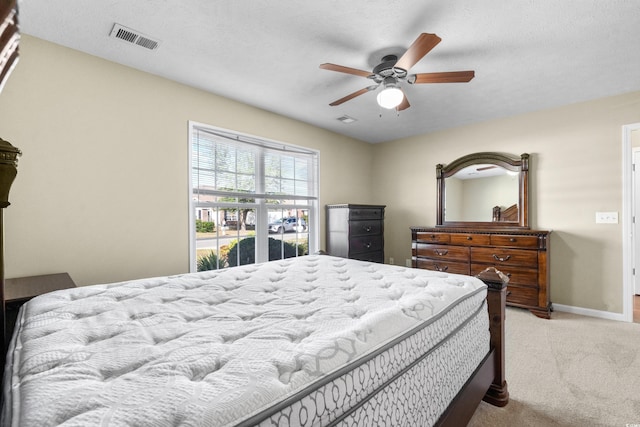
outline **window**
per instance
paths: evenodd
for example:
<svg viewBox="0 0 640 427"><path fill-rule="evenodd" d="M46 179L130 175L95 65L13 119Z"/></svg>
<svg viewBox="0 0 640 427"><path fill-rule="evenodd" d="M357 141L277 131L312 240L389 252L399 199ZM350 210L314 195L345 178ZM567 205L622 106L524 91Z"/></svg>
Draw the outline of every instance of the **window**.
<svg viewBox="0 0 640 427"><path fill-rule="evenodd" d="M190 259L191 271L202 271L304 255L317 250L318 222L318 152L308 149L263 139L197 123L189 122L190 140Z"/></svg>

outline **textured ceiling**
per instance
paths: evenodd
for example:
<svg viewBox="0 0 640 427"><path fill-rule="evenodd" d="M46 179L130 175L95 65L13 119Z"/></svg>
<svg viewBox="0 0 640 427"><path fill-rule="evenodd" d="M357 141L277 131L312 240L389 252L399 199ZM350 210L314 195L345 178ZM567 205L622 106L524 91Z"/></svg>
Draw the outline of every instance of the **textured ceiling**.
<svg viewBox="0 0 640 427"><path fill-rule="evenodd" d="M513 1L483 0L372 0L362 1L236 0L230 1L208 0L20 0L21 32L43 39L371 143L386 141L622 93L640 90L640 0L521 0ZM378 107L374 91L332 108L329 103L372 83L366 78L319 69L319 64L328 62L370 71L386 53L402 54L421 32L437 34L443 40L409 71L416 73L475 69L475 78L468 83L403 85L412 107L399 113ZM152 51L108 37L116 22L160 41L159 49ZM358 120L347 125L335 119L346 114Z"/></svg>

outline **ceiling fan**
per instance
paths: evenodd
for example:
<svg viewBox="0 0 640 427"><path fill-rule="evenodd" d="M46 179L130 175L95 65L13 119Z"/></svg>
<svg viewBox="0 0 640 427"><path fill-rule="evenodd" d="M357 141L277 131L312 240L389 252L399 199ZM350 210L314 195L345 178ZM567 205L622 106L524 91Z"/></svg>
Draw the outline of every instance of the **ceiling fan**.
<svg viewBox="0 0 640 427"><path fill-rule="evenodd" d="M395 108L398 112L411 107L406 96L400 87L401 81L411 84L468 82L475 76L474 71L464 71L409 74L409 69L434 48L442 40L436 34L422 33L399 59L396 55L387 55L382 58L382 62L374 68L371 72L329 63L321 64L319 68L369 78L376 83L352 93L329 104L334 107L365 93L375 90L380 86L385 87L377 96L378 103L381 107L389 109Z"/></svg>

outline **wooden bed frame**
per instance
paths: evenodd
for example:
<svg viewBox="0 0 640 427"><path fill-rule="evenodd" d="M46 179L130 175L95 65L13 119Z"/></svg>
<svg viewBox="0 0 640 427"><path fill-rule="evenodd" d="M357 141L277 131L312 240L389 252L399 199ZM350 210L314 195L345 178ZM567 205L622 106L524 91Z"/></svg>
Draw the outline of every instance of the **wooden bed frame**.
<svg viewBox="0 0 640 427"><path fill-rule="evenodd" d="M494 206L492 213L492 221L495 222L505 221L508 222L514 222L518 221L518 204L514 204L506 208L502 208L499 206Z"/></svg>
<svg viewBox="0 0 640 427"><path fill-rule="evenodd" d="M4 246L3 209L9 206L8 193L16 173L15 156L4 154L12 152L20 152L9 143L0 138L0 185L0 298L1 302L0 325L0 334L2 335L1 364L0 370L3 372L7 345L7 330L5 318L4 272ZM20 35L18 28L18 13L17 0L1 0L0 5L0 54L0 93L18 60Z"/></svg>
<svg viewBox="0 0 640 427"><path fill-rule="evenodd" d="M487 301L489 316L491 343L491 351L462 389L454 399L436 424L437 426L456 427L467 425L478 406L481 400L499 407L507 405L509 398L507 383L505 379L505 348L504 335L507 277L493 267L490 267L477 275L488 287Z"/></svg>

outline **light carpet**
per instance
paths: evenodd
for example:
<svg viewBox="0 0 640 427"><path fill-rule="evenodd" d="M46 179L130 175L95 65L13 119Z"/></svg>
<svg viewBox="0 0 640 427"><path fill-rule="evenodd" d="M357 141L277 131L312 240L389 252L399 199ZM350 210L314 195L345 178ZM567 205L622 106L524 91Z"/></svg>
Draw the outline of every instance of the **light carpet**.
<svg viewBox="0 0 640 427"><path fill-rule="evenodd" d="M508 308L506 318L506 378L510 395L510 402L505 408L498 408L482 402L468 425L472 427L497 426L607 426L640 427L640 324L612 321L553 311L551 320L540 319L525 310Z"/></svg>

